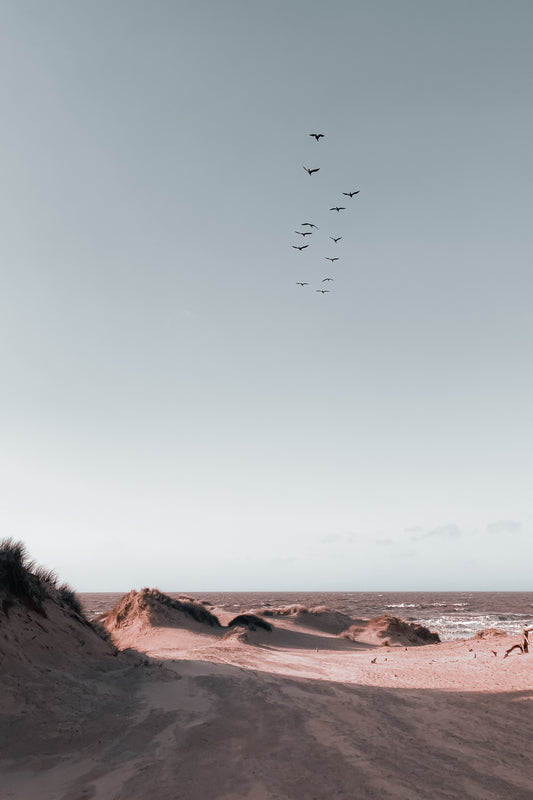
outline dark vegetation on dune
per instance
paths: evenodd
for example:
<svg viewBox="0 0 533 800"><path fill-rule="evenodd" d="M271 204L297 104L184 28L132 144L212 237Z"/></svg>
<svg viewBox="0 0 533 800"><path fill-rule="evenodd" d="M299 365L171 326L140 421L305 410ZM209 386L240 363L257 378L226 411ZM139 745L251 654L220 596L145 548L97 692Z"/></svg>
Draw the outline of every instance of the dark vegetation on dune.
<svg viewBox="0 0 533 800"><path fill-rule="evenodd" d="M440 643L439 633L433 632L426 627L418 623L408 622L399 618L385 614L381 616L353 625L341 634L343 638L356 641L362 632L366 630L374 631L380 638L384 639L383 644L387 644L390 640L403 642L416 645Z"/></svg>
<svg viewBox="0 0 533 800"><path fill-rule="evenodd" d="M108 629L125 627L140 613L144 612L150 615L163 608L169 609L183 613L199 623L207 624L213 627L221 627L218 618L206 608L204 604L189 598L174 599L156 589L143 588L140 592L134 590L122 597L112 610L102 615L101 619Z"/></svg>
<svg viewBox="0 0 533 800"><path fill-rule="evenodd" d="M32 612L44 619L55 619L54 625L59 624L62 615L87 629L99 638L109 643L109 634L99 623L89 621L84 614L81 604L74 590L66 583L60 584L56 573L52 570L38 565L29 558L25 545L10 538L0 540L0 609L9 620L12 611L16 612L17 608ZM50 632L50 628L46 629L35 619L39 636L43 632ZM62 613L57 618L56 609Z"/></svg>
<svg viewBox="0 0 533 800"><path fill-rule="evenodd" d="M237 616L230 621L227 627L230 628L237 626L244 627L254 630L257 628L261 628L267 631L272 631L272 625L268 622L255 614L245 613Z"/></svg>
<svg viewBox="0 0 533 800"><path fill-rule="evenodd" d="M42 616L47 617L44 601L50 599L58 601L83 622L89 624L83 614L81 605L75 593L69 585L65 583L58 585L58 579L54 571L45 568L37 565L29 558L24 544L8 538L0 541L0 597L3 611L7 615L10 607L17 603Z"/></svg>

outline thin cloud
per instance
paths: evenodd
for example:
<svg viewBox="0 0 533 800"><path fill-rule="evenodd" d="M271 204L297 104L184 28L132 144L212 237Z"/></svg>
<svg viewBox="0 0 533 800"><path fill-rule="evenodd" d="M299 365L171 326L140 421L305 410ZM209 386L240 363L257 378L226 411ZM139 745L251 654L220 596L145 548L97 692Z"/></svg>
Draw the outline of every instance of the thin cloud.
<svg viewBox="0 0 533 800"><path fill-rule="evenodd" d="M404 529L405 534L406 533L415 534L421 533L425 530L422 527L418 526L412 526Z"/></svg>
<svg viewBox="0 0 533 800"><path fill-rule="evenodd" d="M462 531L458 525L454 523L445 525L438 526L430 530L418 534L411 537L413 541L429 539L429 538L436 539L447 539L458 538L462 535Z"/></svg>
<svg viewBox="0 0 533 800"><path fill-rule="evenodd" d="M349 533L343 534L337 533L335 534L329 534L321 538L320 542L324 544L334 544L345 543L349 544L353 543L357 535L353 533Z"/></svg>
<svg viewBox="0 0 533 800"><path fill-rule="evenodd" d="M331 544L340 542L342 538L340 534L328 534L320 539L320 542L326 544Z"/></svg>
<svg viewBox="0 0 533 800"><path fill-rule="evenodd" d="M522 524L520 521L508 520L501 520L487 525L487 533L497 535L515 534L520 532L522 528Z"/></svg>
<svg viewBox="0 0 533 800"><path fill-rule="evenodd" d="M415 551L411 550L406 550L393 554L391 554L391 558L398 559L408 559L412 558L416 555Z"/></svg>

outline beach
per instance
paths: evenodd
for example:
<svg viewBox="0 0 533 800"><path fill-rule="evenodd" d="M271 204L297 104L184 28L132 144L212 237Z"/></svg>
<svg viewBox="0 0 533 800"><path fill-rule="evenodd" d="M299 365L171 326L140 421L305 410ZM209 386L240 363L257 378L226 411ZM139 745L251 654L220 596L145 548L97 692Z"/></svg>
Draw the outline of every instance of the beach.
<svg viewBox="0 0 533 800"><path fill-rule="evenodd" d="M250 623L231 625L233 614L188 598L185 612L155 594L130 593L104 621L112 640L104 643L89 628L73 642L48 609L46 619L32 620L30 610L10 611L10 632L2 620L6 641L16 626L19 649L3 650L0 665L3 689L0 710L2 800L149 800L328 800L332 798L388 798L392 800L532 798L533 784L530 744L533 727L533 655L516 650L503 656L521 638L492 630L471 638L430 644L384 617L354 625L351 639L338 632L346 622L343 614L323 607L313 613L301 608L259 616L272 630ZM203 607L207 614L201 622L190 615Z"/></svg>
<svg viewBox="0 0 533 800"><path fill-rule="evenodd" d="M2 126L0 471L2 536L0 540L0 800L533 800L533 477L532 148L533 2L500 0L283 2L144 0L0 0Z"/></svg>

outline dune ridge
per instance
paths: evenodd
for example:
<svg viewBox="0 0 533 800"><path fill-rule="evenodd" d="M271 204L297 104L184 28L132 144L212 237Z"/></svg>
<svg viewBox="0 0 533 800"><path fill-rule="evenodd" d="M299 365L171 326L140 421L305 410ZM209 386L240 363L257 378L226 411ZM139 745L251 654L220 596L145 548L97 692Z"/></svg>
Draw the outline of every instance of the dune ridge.
<svg viewBox="0 0 533 800"><path fill-rule="evenodd" d="M86 664L89 659L98 659L116 654L116 650L100 627L89 622L84 615L77 596L67 584L59 584L57 577L53 571L37 565L29 559L23 544L7 539L0 543L0 671L5 672L20 668L25 664L34 667L53 664Z"/></svg>
<svg viewBox="0 0 533 800"><path fill-rule="evenodd" d="M323 605L310 608L300 604L293 604L293 605L278 607L264 607L259 609L255 609L253 613L268 617L277 617L288 618L307 627L311 627L326 632L339 634L356 621L347 615Z"/></svg>
<svg viewBox="0 0 533 800"><path fill-rule="evenodd" d="M157 589L144 588L139 591L133 590L122 597L113 609L100 615L99 619L108 630L122 629L140 621L145 624L154 626L173 621L178 621L184 616L202 624L206 624L212 627L219 627L220 623L217 617L200 601L185 596L175 599Z"/></svg>

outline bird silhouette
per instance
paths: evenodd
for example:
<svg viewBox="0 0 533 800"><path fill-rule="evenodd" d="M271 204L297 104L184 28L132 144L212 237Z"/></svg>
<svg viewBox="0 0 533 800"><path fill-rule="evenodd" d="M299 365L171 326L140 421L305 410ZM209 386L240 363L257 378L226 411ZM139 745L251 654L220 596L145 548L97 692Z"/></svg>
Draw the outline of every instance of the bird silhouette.
<svg viewBox="0 0 533 800"><path fill-rule="evenodd" d="M326 259L333 263L334 262L338 260L340 259L337 257L332 258L328 257L325 257Z"/></svg>
<svg viewBox="0 0 533 800"><path fill-rule="evenodd" d="M340 210L345 210L345 207L333 207L328 210L334 210L338 212L340 212Z"/></svg>
<svg viewBox="0 0 533 800"><path fill-rule="evenodd" d="M320 138L324 138L324 134L310 133L309 135L310 137L314 137L316 140L318 142Z"/></svg>
<svg viewBox="0 0 533 800"><path fill-rule="evenodd" d="M342 239L342 237L337 237L337 238L330 236L329 238L333 240L336 243Z"/></svg>
<svg viewBox="0 0 533 800"><path fill-rule="evenodd" d="M360 192L360 190L355 190L357 191L349 192L343 192L342 194L351 198Z"/></svg>
<svg viewBox="0 0 533 800"><path fill-rule="evenodd" d="M323 279L322 278L322 282L330 281L334 281L334 279L330 277L327 277Z"/></svg>
<svg viewBox="0 0 533 800"><path fill-rule="evenodd" d="M307 283L309 282L304 282L298 281L300 282L296 282L296 284L302 286L302 287L310 284Z"/></svg>
<svg viewBox="0 0 533 800"><path fill-rule="evenodd" d="M304 170L310 175L319 171L320 168L314 168L310 169L303 165Z"/></svg>
<svg viewBox="0 0 533 800"><path fill-rule="evenodd" d="M318 226L315 225L311 223L305 222L307 223L302 223L301 226L307 226L313 228L318 229Z"/></svg>
<svg viewBox="0 0 533 800"><path fill-rule="evenodd" d="M307 232L293 231L296 233L303 236L312 235L312 231Z"/></svg>
<svg viewBox="0 0 533 800"><path fill-rule="evenodd" d="M323 294L325 293L329 293L330 291L331 290L320 289L316 289L315 291Z"/></svg>
<svg viewBox="0 0 533 800"><path fill-rule="evenodd" d="M301 251L302 250L308 247L308 245L299 246L295 246L293 245L292 247Z"/></svg>

